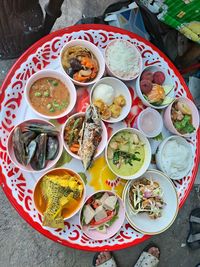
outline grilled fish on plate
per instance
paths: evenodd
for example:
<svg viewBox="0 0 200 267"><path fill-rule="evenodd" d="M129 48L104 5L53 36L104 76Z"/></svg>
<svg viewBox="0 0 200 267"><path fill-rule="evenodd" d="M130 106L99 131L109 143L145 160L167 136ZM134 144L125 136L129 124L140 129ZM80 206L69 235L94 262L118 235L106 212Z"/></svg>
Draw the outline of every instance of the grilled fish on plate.
<svg viewBox="0 0 200 267"><path fill-rule="evenodd" d="M82 129L80 133L80 143L79 156L81 157L85 170L86 170L90 167L98 146L101 141L102 129L101 120L97 111L94 105L89 105L86 111L85 118L85 119L83 123Z"/></svg>

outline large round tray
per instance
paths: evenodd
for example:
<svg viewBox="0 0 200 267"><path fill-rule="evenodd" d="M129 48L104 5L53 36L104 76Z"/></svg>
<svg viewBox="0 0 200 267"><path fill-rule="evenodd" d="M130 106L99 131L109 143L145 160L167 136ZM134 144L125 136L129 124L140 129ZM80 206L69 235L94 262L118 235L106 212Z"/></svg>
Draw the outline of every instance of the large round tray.
<svg viewBox="0 0 200 267"><path fill-rule="evenodd" d="M33 227L47 237L64 245L79 249L95 251L120 249L135 245L149 238L137 232L126 221L117 234L108 240L104 241L94 241L87 238L81 231L78 221L78 215L66 222L66 226L65 230L47 228L42 226L41 217L36 210L33 203L32 192L34 186L40 174L23 173L11 163L6 150L6 146L8 135L14 125L26 119L38 117L27 107L24 98L24 87L27 80L33 73L44 68L56 69L59 68L58 58L60 50L64 44L70 40L79 38L91 41L103 51L110 40L117 38L127 40L136 45L142 56L144 66L157 65L168 71L176 86L175 91L176 96L186 96L191 98L191 95L183 79L177 70L164 54L149 42L134 34L118 28L102 25L82 25L71 27L57 31L48 35L36 43L25 52L18 60L9 72L4 82L0 91L0 109L1 113L0 120L0 183L6 195L19 214ZM91 170L84 175L82 164L77 160L73 159L64 152L62 159L57 166L63 166L71 168L81 173L87 179L87 194L97 190L105 189L114 191L121 195L125 182L111 173L105 163L104 155L101 155L95 162ZM197 135L188 139L194 153L194 157L193 166L188 176L178 181L174 182L178 193L180 206L181 207L187 198L194 182L198 167L200 143L200 134L199 130ZM134 125L135 118L144 107L134 92L134 81L129 86L133 102L131 111L125 121L117 124L107 125L109 136L114 131L126 125L130 126ZM76 107L76 111L85 111L89 98L88 88L82 88L78 90L78 99ZM161 140L159 138L151 140L153 154ZM53 122L59 127L63 124L66 118L62 118ZM165 137L171 134L164 129L162 136ZM150 166L155 168L155 164Z"/></svg>

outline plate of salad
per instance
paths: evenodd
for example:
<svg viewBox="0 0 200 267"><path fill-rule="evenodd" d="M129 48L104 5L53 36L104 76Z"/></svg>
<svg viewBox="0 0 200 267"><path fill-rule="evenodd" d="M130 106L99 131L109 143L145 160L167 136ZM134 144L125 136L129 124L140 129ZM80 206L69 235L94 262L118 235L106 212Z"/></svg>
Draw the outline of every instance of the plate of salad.
<svg viewBox="0 0 200 267"><path fill-rule="evenodd" d="M178 198L176 190L174 185L170 178L166 175L160 171L154 169L146 171L146 173L137 179L132 180L127 183L124 189L123 194L123 200L125 204L126 218L133 228L139 232L144 234L153 235L159 234L163 232L169 228L172 224L177 216L178 210Z"/></svg>
<svg viewBox="0 0 200 267"><path fill-rule="evenodd" d="M83 233L94 240L103 240L107 239L111 237L117 233L121 227L124 221L125 217L125 211L123 203L121 199L114 192L108 191L98 191L87 198L80 213L80 224L82 228Z"/></svg>

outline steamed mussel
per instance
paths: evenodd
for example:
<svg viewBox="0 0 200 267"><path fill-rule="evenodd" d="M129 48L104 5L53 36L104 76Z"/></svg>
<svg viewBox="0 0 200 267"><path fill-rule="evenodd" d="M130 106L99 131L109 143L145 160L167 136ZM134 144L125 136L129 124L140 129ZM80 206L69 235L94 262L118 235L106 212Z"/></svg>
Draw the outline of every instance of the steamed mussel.
<svg viewBox="0 0 200 267"><path fill-rule="evenodd" d="M53 160L57 157L59 150L59 146L58 135L59 133L53 126L40 123L31 123L33 124L26 123L26 125L22 127L19 126L15 128L12 136L13 148L15 156L18 162L26 167L29 163L34 170L41 170L45 168L47 164L48 160Z"/></svg>

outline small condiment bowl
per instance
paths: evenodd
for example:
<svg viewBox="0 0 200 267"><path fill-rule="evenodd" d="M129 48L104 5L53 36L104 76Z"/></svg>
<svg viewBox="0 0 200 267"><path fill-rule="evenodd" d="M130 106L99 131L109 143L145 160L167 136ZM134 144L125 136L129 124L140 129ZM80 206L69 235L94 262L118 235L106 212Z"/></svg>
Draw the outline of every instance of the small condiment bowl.
<svg viewBox="0 0 200 267"><path fill-rule="evenodd" d="M62 153L63 149L63 141L62 137L60 133L58 134L59 150L57 155L55 159L53 160L48 160L47 164L45 168L40 170L34 170L29 163L27 166L25 166L19 163L15 156L14 151L12 139L13 133L16 128L17 127L21 127L23 128L26 124L27 123L39 123L52 126L56 127L53 124L45 120L39 119L31 119L20 123L13 128L9 135L7 142L7 151L10 158L14 165L18 167L20 170L32 173L38 172L37 173L46 171L51 168L56 164L60 157Z"/></svg>
<svg viewBox="0 0 200 267"><path fill-rule="evenodd" d="M165 205L162 211L161 217L154 219L150 218L146 212L141 212L137 214L133 213L133 211L130 205L129 198L129 191L131 184L135 181L129 181L125 186L123 192L123 196L122 198L125 206L126 218L130 225L137 231L143 234L152 235L156 235L161 233L165 231L172 225L175 220L178 213L179 205L178 201L178 197L176 189L173 183L170 178L163 173L157 170L152 169L147 171L142 176L137 178L143 178L151 179L159 184L163 191L163 198Z"/></svg>
<svg viewBox="0 0 200 267"><path fill-rule="evenodd" d="M90 97L90 103L93 103L93 94L95 90L96 87L101 84L105 84L111 86L112 86L115 91L115 96L123 95L126 101L126 104L123 108L122 106L122 111L119 117L116 118L110 117L110 119L106 119L108 120L102 118L103 121L110 123L115 123L121 121L126 118L128 114L130 111L132 103L132 100L130 92L127 86L120 80L116 78L112 77L105 77L101 79L95 84L94 84L91 90Z"/></svg>
<svg viewBox="0 0 200 267"><path fill-rule="evenodd" d="M131 43L125 40L119 40L115 39L108 43L108 44L105 50L105 54L106 70L109 75L117 78L124 81L130 81L136 79L140 73L142 69L142 58L140 53L138 49ZM110 47L114 46L118 43L122 42L127 48L131 48L132 49L132 53L137 55L138 59L137 66L137 71L133 69L129 72L131 73L126 75L126 76L122 74L121 75L114 70L112 68L109 63L109 53ZM120 56L118 52L116 54L118 57L116 65L120 65ZM130 57L128 57L126 66L127 65L129 64L130 60ZM130 61L135 61L136 60L132 60ZM124 53L126 52L125 50ZM120 70L119 71L120 73Z"/></svg>
<svg viewBox="0 0 200 267"><path fill-rule="evenodd" d="M140 83L141 77L144 71L150 71L154 73L158 71L159 71L163 72L165 76L165 80L163 84L164 85L172 85L174 84L171 78L167 72L168 71L166 71L160 67L156 66L149 66L145 68L144 68L142 72L138 77L136 81L136 85L135 89L138 96L141 100L145 106L147 106L151 107L155 109L163 109L170 105L170 103L168 103L164 105L154 105L150 103L149 102L144 96L142 92L140 87ZM175 97L174 88L173 88L167 96L171 98L171 100L172 98L171 103Z"/></svg>
<svg viewBox="0 0 200 267"><path fill-rule="evenodd" d="M90 238L94 240L105 240L110 238L116 234L120 229L124 222L125 218L125 212L124 205L122 200L118 195L113 192L104 190L100 191L98 191L92 194L87 197L81 210L79 214L79 224L82 228L83 233ZM83 226L82 224L82 220L81 220L83 209L85 205L90 198L99 193L108 193L109 196L117 196L119 202L120 208L119 206L118 218L111 226L107 228L107 233L101 233L94 229L95 230L89 230L87 226Z"/></svg>
<svg viewBox="0 0 200 267"><path fill-rule="evenodd" d="M88 86L93 84L97 82L103 75L105 71L105 61L102 53L98 47L92 43L88 41L84 40L76 39L78 40L73 40L64 45L60 53L60 66L62 70L68 78L72 80L74 84L78 85L79 86ZM68 75L63 67L62 62L62 55L64 51L70 47L74 47L72 46L81 46L87 49L93 53L97 60L99 69L98 72L97 76L92 80L89 82L80 82L75 80Z"/></svg>
<svg viewBox="0 0 200 267"><path fill-rule="evenodd" d="M174 135L175 136L171 136L163 140L160 144L157 150L155 158L156 158L156 164L158 168L172 179L174 180L178 180L181 179L187 175L190 171L192 167L193 159L193 155L191 147L189 143L182 137ZM171 171L171 167L169 168L165 167L165 162L169 161L168 160L163 154L163 151L166 146L167 143L171 141L175 141L179 144L185 146L188 150L188 154L187 152L188 157L187 160L184 165L187 167L183 170L179 170L177 171L177 175L172 175ZM178 151L175 151L173 152L178 153ZM180 157L180 155L177 155L177 157ZM173 160L176 161L175 157Z"/></svg>
<svg viewBox="0 0 200 267"><path fill-rule="evenodd" d="M189 99L184 97L180 97L180 98L175 99L167 108L164 113L164 124L167 129L174 134L184 137L187 137L185 138L195 135L199 127L199 112L197 108L193 102ZM173 124L171 117L171 115L172 105L173 105L176 100L177 102L177 100L183 103L187 104L190 109L192 113L192 123L196 130L194 132L185 134L182 134L178 132Z"/></svg>
<svg viewBox="0 0 200 267"><path fill-rule="evenodd" d="M84 182L80 175L74 171L70 169L66 168L55 168L45 173L38 179L33 191L33 198L34 204L38 212L42 217L44 213L44 211L38 206L41 205L42 199L37 199L37 195L38 187L39 187L42 180L45 175L52 174L58 175L61 173L67 173L76 177L80 181L83 186L83 192L79 205L75 208L73 212L72 212L67 216L66 216L62 219L67 220L71 218L78 213L81 208L82 208L86 195L86 187Z"/></svg>
<svg viewBox="0 0 200 267"><path fill-rule="evenodd" d="M139 177L145 173L148 168L150 164L152 155L151 152L151 147L149 142L145 135L138 130L134 128L124 128L117 131L112 135L108 141L105 152L105 156L107 164L111 171L117 176L124 179L129 180L135 179ZM126 176L124 175L120 175L112 169L109 162L107 152L109 144L112 139L117 133L121 132L123 131L127 131L137 135L141 141L144 145L145 154L144 159L143 165L141 167L135 174Z"/></svg>
<svg viewBox="0 0 200 267"><path fill-rule="evenodd" d="M76 90L74 85L71 80L62 73L58 71L46 69L45 70L41 70L32 75L28 80L25 86L25 98L27 103L36 114L44 118L49 119L55 119L60 118L67 115L67 114L71 112L75 105L77 97ZM57 115L47 115L42 114L42 113L35 109L31 103L29 95L29 92L32 85L38 80L46 77L48 77L57 79L61 81L66 87L69 93L70 97L69 105L67 107L61 114Z"/></svg>
<svg viewBox="0 0 200 267"><path fill-rule="evenodd" d="M163 121L162 117L158 111L150 107L149 107L140 112L141 113L136 117L135 127L141 132L148 138L152 138L157 136L161 133L163 126ZM148 126L150 126L148 127L153 129L148 131L148 130L143 127L146 127ZM145 118L146 115L146 120Z"/></svg>
<svg viewBox="0 0 200 267"><path fill-rule="evenodd" d="M85 113L83 112L79 112L81 113L76 113L71 116L68 118L63 126L62 131L62 135L64 147L69 154L74 158L81 160L80 156L70 151L69 147L64 139L64 132L67 125L70 121L72 119L73 119L77 118L81 116L85 116ZM106 146L108 138L107 130L105 125L101 120L102 129L103 129L101 142L100 143L98 147L95 155L94 158L96 158L102 153Z"/></svg>

